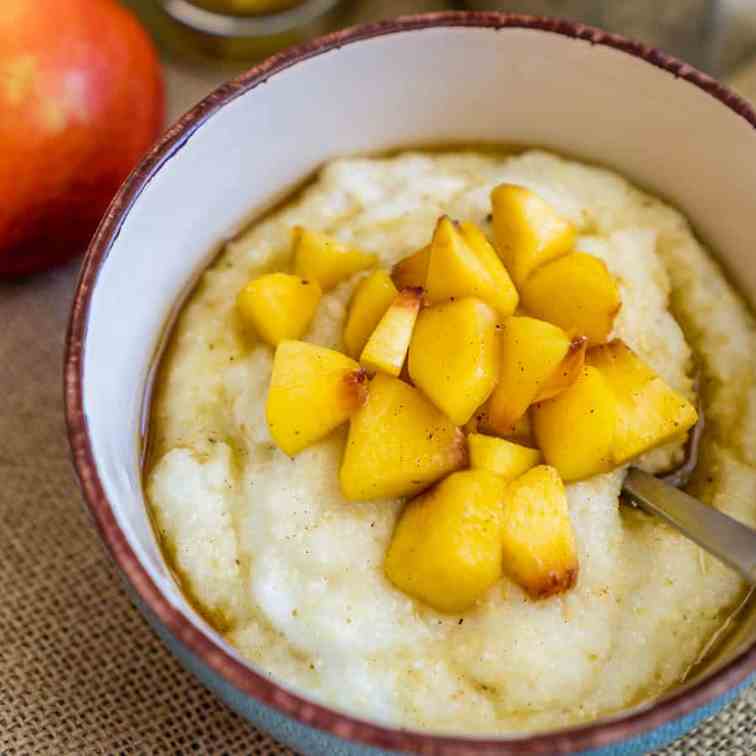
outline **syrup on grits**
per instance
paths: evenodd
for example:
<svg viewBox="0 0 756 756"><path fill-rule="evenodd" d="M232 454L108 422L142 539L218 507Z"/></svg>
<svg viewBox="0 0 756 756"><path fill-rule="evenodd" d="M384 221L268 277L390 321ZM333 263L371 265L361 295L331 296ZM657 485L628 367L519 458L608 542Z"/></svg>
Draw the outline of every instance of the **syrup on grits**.
<svg viewBox="0 0 756 756"><path fill-rule="evenodd" d="M549 728L586 721L657 696L682 679L744 592L737 576L657 520L619 505L619 492L628 462L659 472L681 463L686 432L702 406L707 422L691 492L730 515L756 525L756 405L754 320L680 213L611 172L535 150L514 154L464 150L336 160L322 168L312 185L229 244L204 274L176 321L152 401L146 489L156 530L168 561L194 604L250 662L281 682L329 705L385 723L436 731L489 734Z"/></svg>

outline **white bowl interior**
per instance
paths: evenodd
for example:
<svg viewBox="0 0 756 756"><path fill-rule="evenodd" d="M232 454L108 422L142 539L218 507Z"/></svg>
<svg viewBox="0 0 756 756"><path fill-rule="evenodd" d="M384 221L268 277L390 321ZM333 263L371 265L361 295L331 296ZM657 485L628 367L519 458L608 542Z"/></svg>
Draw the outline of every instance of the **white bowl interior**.
<svg viewBox="0 0 756 756"><path fill-rule="evenodd" d="M121 528L151 577L192 622L214 635L186 603L167 572L146 516L140 476L140 422L146 382L155 348L174 305L217 244L237 230L253 209L263 209L323 162L335 156L425 143L492 141L542 145L610 166L680 206L736 277L742 290L753 303L756 289L752 224L756 177L756 139L749 123L699 88L627 53L554 33L534 30L448 27L395 32L325 52L275 74L210 117L166 160L134 203L99 273L91 304L84 354L84 405L100 477Z"/></svg>

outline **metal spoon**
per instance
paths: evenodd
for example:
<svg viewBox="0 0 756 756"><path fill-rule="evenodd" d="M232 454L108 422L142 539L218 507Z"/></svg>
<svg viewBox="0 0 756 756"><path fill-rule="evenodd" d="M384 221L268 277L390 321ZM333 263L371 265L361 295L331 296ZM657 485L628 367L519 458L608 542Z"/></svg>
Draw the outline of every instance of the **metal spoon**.
<svg viewBox="0 0 756 756"><path fill-rule="evenodd" d="M756 532L743 524L660 479L637 468L631 468L624 482L623 492L644 510L660 517L717 558L738 572L752 585L756 586Z"/></svg>
<svg viewBox="0 0 756 756"><path fill-rule="evenodd" d="M699 444L703 428L703 413L699 410L699 420L690 435L686 452L686 459L682 466L668 476L658 478L637 468L631 468L623 484L623 493L645 511L658 516L717 558L741 574L750 585L756 586L756 531L682 491L677 487L685 485L697 463Z"/></svg>

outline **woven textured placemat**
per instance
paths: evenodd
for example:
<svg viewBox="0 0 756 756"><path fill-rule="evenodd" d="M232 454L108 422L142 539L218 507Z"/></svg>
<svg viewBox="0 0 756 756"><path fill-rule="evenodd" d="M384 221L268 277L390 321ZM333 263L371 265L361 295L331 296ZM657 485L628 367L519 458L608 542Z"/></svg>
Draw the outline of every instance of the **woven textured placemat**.
<svg viewBox="0 0 756 756"><path fill-rule="evenodd" d="M270 755L291 753L235 716L185 672L160 643L130 603L81 506L80 496L70 468L61 401L61 363L64 333L78 266L74 265L19 283L0 283L0 587L0 754L240 754ZM722 754L744 756L756 753L756 686L664 753L671 754ZM180 68L168 67L171 111L175 114L196 98L196 86L210 88L212 76L204 84ZM754 78L740 77L739 82L746 91Z"/></svg>
<svg viewBox="0 0 756 756"><path fill-rule="evenodd" d="M68 459L60 392L62 343L76 271L76 265L19 284L0 284L0 513L0 754L224 753L265 755L289 753L234 715L186 673L160 643L130 603L83 510ZM756 753L756 687L665 753L672 754L729 754L741 756Z"/></svg>

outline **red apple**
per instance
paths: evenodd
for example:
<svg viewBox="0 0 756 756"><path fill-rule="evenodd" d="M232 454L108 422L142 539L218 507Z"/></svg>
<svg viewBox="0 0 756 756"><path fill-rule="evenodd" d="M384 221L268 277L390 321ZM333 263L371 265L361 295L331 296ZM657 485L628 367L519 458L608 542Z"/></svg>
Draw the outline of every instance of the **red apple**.
<svg viewBox="0 0 756 756"><path fill-rule="evenodd" d="M0 276L20 275L50 267L82 252L118 187L160 132L164 115L163 88L158 59L149 38L135 18L114 0L0 0Z"/></svg>

